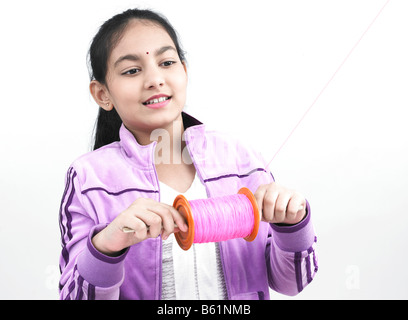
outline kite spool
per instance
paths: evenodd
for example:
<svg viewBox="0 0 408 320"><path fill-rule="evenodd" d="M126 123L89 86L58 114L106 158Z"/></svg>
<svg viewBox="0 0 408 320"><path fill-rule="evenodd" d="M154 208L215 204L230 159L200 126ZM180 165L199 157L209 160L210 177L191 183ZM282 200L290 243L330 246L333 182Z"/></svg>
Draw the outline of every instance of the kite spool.
<svg viewBox="0 0 408 320"><path fill-rule="evenodd" d="M246 188L241 188L236 195L189 201L182 195L177 196L174 201L173 207L180 212L185 219L189 229L185 232L180 231L174 234L179 245L183 250L187 250L195 243L218 242L238 238L243 238L248 241L253 241L256 237L258 232L260 219L259 213L256 201L254 196L250 190Z"/></svg>

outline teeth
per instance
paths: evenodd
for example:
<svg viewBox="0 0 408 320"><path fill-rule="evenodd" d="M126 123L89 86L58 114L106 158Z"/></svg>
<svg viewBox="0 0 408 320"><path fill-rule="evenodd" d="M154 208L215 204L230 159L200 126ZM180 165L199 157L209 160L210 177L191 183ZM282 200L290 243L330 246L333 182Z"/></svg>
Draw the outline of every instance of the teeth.
<svg viewBox="0 0 408 320"><path fill-rule="evenodd" d="M171 97L161 97L157 99L148 100L150 101L145 102L145 105L154 104L161 102L163 102L169 99Z"/></svg>

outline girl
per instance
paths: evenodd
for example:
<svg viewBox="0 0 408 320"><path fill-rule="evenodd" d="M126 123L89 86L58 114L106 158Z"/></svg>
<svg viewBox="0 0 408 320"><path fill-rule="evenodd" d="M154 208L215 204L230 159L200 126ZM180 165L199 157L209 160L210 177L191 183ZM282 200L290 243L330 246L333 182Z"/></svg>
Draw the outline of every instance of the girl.
<svg viewBox="0 0 408 320"><path fill-rule="evenodd" d="M269 299L269 288L288 295L295 295L311 282L317 269L317 261L314 249L315 237L312 225L309 204L301 194L276 184L258 154L242 146L235 140L215 132L208 132L203 124L183 111L186 99L187 74L186 61L175 31L165 18L151 11L134 9L118 14L103 24L91 45L89 55L92 74L90 92L100 108L96 126L94 151L84 155L75 161L68 170L60 211L60 226L62 239L60 299ZM182 251L174 240L174 233L188 229L182 215L170 205L177 194L184 194L188 200L236 194L243 185L253 191L262 219L256 239L250 243L240 238L216 243L194 244L189 251ZM135 232L123 232L129 227Z"/></svg>

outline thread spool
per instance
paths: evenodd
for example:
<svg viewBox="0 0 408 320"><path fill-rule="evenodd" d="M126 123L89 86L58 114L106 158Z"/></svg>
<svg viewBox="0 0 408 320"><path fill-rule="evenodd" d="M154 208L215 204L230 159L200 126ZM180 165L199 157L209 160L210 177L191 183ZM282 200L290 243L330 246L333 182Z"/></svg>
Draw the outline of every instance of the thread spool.
<svg viewBox="0 0 408 320"><path fill-rule="evenodd" d="M187 250L191 247L193 243L215 242L242 237L247 241L253 241L256 237L258 232L260 219L259 212L255 198L251 191L246 188L241 188L236 195L209 199L197 200L193 200L190 202L182 195L177 196L174 201L173 207L180 212L189 227L186 233L181 231L174 234L179 245L183 250ZM216 230L209 230L208 227L213 228L222 223L226 224L227 216L230 220L228 225L219 225L220 228ZM222 211L227 207L231 208L231 212L216 212L217 209Z"/></svg>

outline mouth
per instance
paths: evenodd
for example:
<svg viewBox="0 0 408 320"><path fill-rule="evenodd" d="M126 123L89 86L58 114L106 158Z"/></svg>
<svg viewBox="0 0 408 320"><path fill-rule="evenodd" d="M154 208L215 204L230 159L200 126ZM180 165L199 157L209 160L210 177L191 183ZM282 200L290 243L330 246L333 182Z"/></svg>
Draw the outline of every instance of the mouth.
<svg viewBox="0 0 408 320"><path fill-rule="evenodd" d="M142 103L143 105L147 106L151 106L153 105L162 103L171 99L173 97L169 96L161 95L159 96L154 96L150 98L146 101Z"/></svg>

